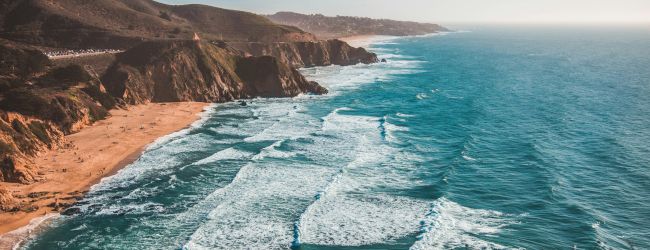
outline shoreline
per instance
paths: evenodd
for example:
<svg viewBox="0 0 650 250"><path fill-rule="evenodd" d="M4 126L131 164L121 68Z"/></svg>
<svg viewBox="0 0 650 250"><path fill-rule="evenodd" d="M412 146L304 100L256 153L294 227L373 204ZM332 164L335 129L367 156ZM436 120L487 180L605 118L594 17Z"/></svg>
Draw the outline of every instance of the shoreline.
<svg viewBox="0 0 650 250"><path fill-rule="evenodd" d="M386 39L395 38L397 38L392 36L376 35L355 35L353 36L349 36L337 38L338 39L347 43L351 46L354 47L362 47L367 49L369 46L378 41Z"/></svg>
<svg viewBox="0 0 650 250"><path fill-rule="evenodd" d="M0 187L12 193L17 202L26 203L37 206L33 212L0 213L0 249L10 249L29 236L31 232L44 222L55 217L68 205L73 204L80 199L95 185L100 183L102 179L113 175L139 158L146 148L160 138L189 127L201 118L200 114L210 105L209 103L187 102L153 103L131 106L127 110L116 109L110 111L111 116L106 119L98 121L76 133L65 137L65 142L71 143L72 147L62 147L42 153L34 159L34 166L41 166L34 169L42 180L31 184L0 183Z"/></svg>
<svg viewBox="0 0 650 250"><path fill-rule="evenodd" d="M423 37L436 36L460 32L458 31L442 31L444 32L439 32L420 35L395 36L381 35L358 35L342 37L336 38L347 43L354 47L362 47L367 48L374 43L387 41L400 38L417 37Z"/></svg>

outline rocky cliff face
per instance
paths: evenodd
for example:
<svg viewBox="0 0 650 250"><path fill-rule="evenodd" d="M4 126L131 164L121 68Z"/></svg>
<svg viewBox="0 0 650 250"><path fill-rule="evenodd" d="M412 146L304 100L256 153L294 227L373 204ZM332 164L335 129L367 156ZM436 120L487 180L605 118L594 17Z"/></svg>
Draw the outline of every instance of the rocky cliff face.
<svg viewBox="0 0 650 250"><path fill-rule="evenodd" d="M259 97L280 97L293 96L303 93L312 93L319 94L326 93L326 90L314 82L309 82L295 69L272 57L267 56L255 57L245 57L242 53L223 44L202 43L193 41L159 41L144 43L127 51L118 57L114 65L110 67L102 78L104 84L111 95L120 98L131 104L151 102L188 101L221 102L244 98Z"/></svg>
<svg viewBox="0 0 650 250"><path fill-rule="evenodd" d="M355 48L340 40L334 39L312 42L261 43L232 43L236 48L249 53L255 56L261 56L265 55L272 56L285 63L298 67L312 67L317 66L340 65L344 66L362 63L368 64L378 62L377 55L368 51L363 48Z"/></svg>
<svg viewBox="0 0 650 250"><path fill-rule="evenodd" d="M107 110L115 106L115 101L103 89L99 80L92 77L82 68L77 65L65 67L52 67L48 59L40 52L28 49L16 47L9 44L0 44L0 57L4 62L0 69L0 138L0 181L27 183L37 180L28 160L44 150L57 148L64 144L63 135L73 133L97 120L102 119L108 115Z"/></svg>
<svg viewBox="0 0 650 250"><path fill-rule="evenodd" d="M76 132L97 120L105 118L108 114L108 108L98 103L98 99L79 89L60 90L52 89L38 89L26 87L22 87L2 93L0 104L0 181L28 183L36 180L29 160L45 150L58 148L65 145L63 135Z"/></svg>

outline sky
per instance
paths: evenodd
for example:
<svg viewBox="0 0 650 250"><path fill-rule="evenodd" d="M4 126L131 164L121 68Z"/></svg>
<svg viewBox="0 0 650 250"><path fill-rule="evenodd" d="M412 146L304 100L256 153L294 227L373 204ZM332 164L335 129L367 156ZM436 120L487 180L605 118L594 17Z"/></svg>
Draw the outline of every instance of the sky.
<svg viewBox="0 0 650 250"><path fill-rule="evenodd" d="M231 9L243 10L261 14L270 14L280 11L291 11L308 14L341 15L362 16L376 18L387 18L401 20L444 23L603 23L650 23L650 0L157 0L169 4L177 4L200 3Z"/></svg>

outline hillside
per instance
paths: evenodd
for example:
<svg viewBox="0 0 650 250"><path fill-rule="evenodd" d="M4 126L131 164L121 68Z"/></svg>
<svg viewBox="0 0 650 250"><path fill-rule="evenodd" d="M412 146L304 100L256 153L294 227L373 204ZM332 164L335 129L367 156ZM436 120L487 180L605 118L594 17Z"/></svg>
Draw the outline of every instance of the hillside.
<svg viewBox="0 0 650 250"><path fill-rule="evenodd" d="M362 17L342 16L330 17L319 14L308 15L290 12L279 12L272 15L266 15L269 19L278 24L295 26L308 32L315 34L320 38L335 38L359 35L385 35L396 36L419 35L448 31L449 30L437 24L423 23L382 19L374 19Z"/></svg>
<svg viewBox="0 0 650 250"><path fill-rule="evenodd" d="M224 9L203 5L166 5L150 0L95 0L91 1L79 0L0 0L0 37L11 40L36 45L58 48L127 48L142 40L171 39L190 39L195 31L206 39L221 39L231 41L275 42L282 41L315 41L315 36L294 27L276 24L264 17L246 12Z"/></svg>

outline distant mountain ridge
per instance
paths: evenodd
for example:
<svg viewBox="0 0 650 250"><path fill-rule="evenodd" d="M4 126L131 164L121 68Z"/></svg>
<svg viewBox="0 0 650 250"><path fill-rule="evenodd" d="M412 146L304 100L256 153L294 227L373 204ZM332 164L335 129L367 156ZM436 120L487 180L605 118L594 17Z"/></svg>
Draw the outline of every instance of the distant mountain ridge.
<svg viewBox="0 0 650 250"><path fill-rule="evenodd" d="M375 19L364 17L342 16L331 17L320 14L313 14L309 15L291 12L278 12L274 14L265 16L277 24L295 26L308 32L315 34L321 38L333 38L360 35L385 35L396 36L419 35L448 31L448 29L437 24L412 22L410 21L398 21L386 19Z"/></svg>

